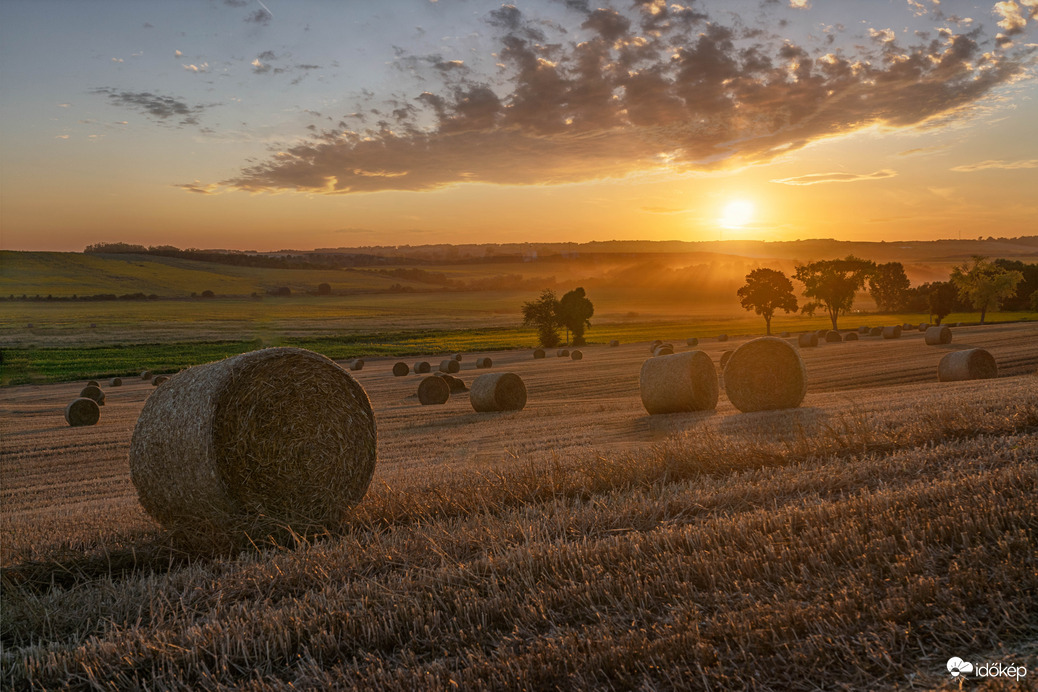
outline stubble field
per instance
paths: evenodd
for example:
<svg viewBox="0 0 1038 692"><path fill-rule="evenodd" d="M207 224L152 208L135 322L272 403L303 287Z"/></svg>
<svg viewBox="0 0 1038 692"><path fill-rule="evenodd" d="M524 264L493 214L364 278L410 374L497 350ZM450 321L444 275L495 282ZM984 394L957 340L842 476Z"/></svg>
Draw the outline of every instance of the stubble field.
<svg viewBox="0 0 1038 692"><path fill-rule="evenodd" d="M809 375L808 396L800 409L741 415L722 394L716 412L647 416L639 398L638 373L649 352L646 342L583 348L584 359L532 359L529 351L493 352L493 371L513 371L525 379L530 401L521 413L476 414L462 392L440 407L417 404L418 376L392 377L393 358L372 358L356 376L371 398L379 431L379 461L371 488L345 527L334 535L241 546L167 535L142 512L129 479L128 448L135 419L153 386L138 379L110 389L97 427L69 429L61 411L83 382L0 389L3 566L2 657L4 686L252 688L340 686L371 689L516 688L872 689L954 687L943 665L952 655L1038 667L1038 465L1038 327L1032 323L956 328L951 346L925 346L920 332L890 342L875 338L802 350ZM999 380L938 384L936 364L945 352L972 346L988 348L999 362ZM714 359L743 342L704 340L699 347ZM466 352L460 377L471 384L478 355Z"/></svg>

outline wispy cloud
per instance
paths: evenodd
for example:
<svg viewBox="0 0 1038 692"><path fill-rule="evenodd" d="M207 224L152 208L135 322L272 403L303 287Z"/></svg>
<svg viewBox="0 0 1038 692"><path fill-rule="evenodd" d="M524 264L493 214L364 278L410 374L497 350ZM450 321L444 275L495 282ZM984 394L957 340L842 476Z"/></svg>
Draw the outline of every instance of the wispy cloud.
<svg viewBox="0 0 1038 692"><path fill-rule="evenodd" d="M204 73L209 71L209 66L208 62L204 62L198 65L194 64L186 64L182 65L183 69L190 72L199 73Z"/></svg>
<svg viewBox="0 0 1038 692"><path fill-rule="evenodd" d="M152 119L165 124L171 124L175 121L176 126L192 125L196 126L200 124L198 118L209 105L190 105L182 99L176 97L160 95L145 91L141 92L126 91L108 87L93 89L92 93L106 96L113 105L133 110L142 113Z"/></svg>
<svg viewBox="0 0 1038 692"><path fill-rule="evenodd" d="M966 164L953 167L950 170L957 172L972 172L991 169L1000 169L1009 170L1038 168L1038 159L1010 161L1002 160L988 160L971 164Z"/></svg>
<svg viewBox="0 0 1038 692"><path fill-rule="evenodd" d="M811 174L781 179L774 179L769 182L797 186L805 186L829 183L844 183L877 180L895 177L897 172L890 169L885 169L865 174L856 174L835 172Z"/></svg>

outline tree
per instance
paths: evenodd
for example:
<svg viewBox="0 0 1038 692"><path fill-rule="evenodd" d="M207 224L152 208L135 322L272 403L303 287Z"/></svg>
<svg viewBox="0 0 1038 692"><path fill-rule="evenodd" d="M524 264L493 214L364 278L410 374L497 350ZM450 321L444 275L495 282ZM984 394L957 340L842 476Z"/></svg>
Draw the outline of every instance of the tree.
<svg viewBox="0 0 1038 692"><path fill-rule="evenodd" d="M1020 271L1024 280L1018 284L1015 294L1004 299L1002 305L1002 310L1027 310L1031 304L1029 299L1038 289L1038 263L1028 264L1021 261L1002 259L997 259L992 263L996 266L1009 271Z"/></svg>
<svg viewBox="0 0 1038 692"><path fill-rule="evenodd" d="M798 308L798 301L794 295L792 282L780 271L767 268L757 268L746 275L746 284L737 291L742 307L747 310L755 310L756 314L763 316L766 322L766 333L770 336L770 325L772 317L776 309L783 309L786 313L795 312Z"/></svg>
<svg viewBox="0 0 1038 692"><path fill-rule="evenodd" d="M833 330L837 329L838 317L851 309L856 292L864 287L865 280L875 269L875 264L870 261L850 256L841 260L821 260L797 267L794 277L805 285L805 297L817 299L806 304L801 308L802 312L813 314L814 310L824 306L830 318Z"/></svg>
<svg viewBox="0 0 1038 692"><path fill-rule="evenodd" d="M545 289L538 300L524 303L522 309L524 326L533 326L537 328L539 341L542 346L549 348L557 346L560 340L558 329L561 325L559 317L559 302L551 289Z"/></svg>
<svg viewBox="0 0 1038 692"><path fill-rule="evenodd" d="M903 266L900 262L892 262L878 265L873 273L868 277L869 293L876 303L879 310L885 312L897 312L904 308L907 301L910 283Z"/></svg>
<svg viewBox="0 0 1038 692"><path fill-rule="evenodd" d="M585 291L581 286L564 295L559 302L557 314L562 324L567 330L567 342L569 338L569 332L573 333L572 345L577 346L585 345L584 334L585 328L590 326L589 318L594 314L594 307L591 301L587 299Z"/></svg>
<svg viewBox="0 0 1038 692"><path fill-rule="evenodd" d="M928 293L928 308L930 316L935 318L935 324L940 325L942 320L955 309L957 293L955 286L950 282L934 282Z"/></svg>
<svg viewBox="0 0 1038 692"><path fill-rule="evenodd" d="M951 275L951 281L955 285L960 297L975 309L980 310L980 323L984 323L987 309L998 309L1002 299L1014 295L1017 286L1023 279L1023 274L1019 271L1009 271L990 262L983 256L975 255L969 260L954 268Z"/></svg>

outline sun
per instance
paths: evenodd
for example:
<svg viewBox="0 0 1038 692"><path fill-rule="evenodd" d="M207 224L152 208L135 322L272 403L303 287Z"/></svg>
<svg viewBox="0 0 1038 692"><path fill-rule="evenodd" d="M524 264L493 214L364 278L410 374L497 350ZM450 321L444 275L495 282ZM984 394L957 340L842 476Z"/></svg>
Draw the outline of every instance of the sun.
<svg viewBox="0 0 1038 692"><path fill-rule="evenodd" d="M753 220L755 209L754 203L744 199L737 199L729 202L724 207L719 221L722 227L735 229L742 228Z"/></svg>

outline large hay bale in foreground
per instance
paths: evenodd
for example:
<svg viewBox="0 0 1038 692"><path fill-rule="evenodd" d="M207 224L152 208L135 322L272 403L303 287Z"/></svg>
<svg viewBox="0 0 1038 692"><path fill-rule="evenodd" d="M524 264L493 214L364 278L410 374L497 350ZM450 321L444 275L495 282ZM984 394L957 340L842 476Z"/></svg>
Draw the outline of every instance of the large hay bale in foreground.
<svg viewBox="0 0 1038 692"><path fill-rule="evenodd" d="M517 375L513 373L495 373L478 376L473 382L470 388L469 398L474 410L478 412L515 411L522 410L527 402L527 391L523 380Z"/></svg>
<svg viewBox="0 0 1038 692"><path fill-rule="evenodd" d="M145 511L167 526L234 528L260 519L297 530L337 526L367 489L376 464L376 432L374 416L365 390L342 368L320 354L296 348L269 348L186 369L156 391L146 401L133 433L130 452L131 477Z"/></svg>
<svg viewBox="0 0 1038 692"><path fill-rule="evenodd" d="M828 330L825 334L824 338L827 343L839 343L843 341L842 335L838 331L832 330Z"/></svg>
<svg viewBox="0 0 1038 692"><path fill-rule="evenodd" d="M952 331L948 326L944 325L934 326L927 329L924 336L925 343L928 345L937 345L948 344L952 342Z"/></svg>
<svg viewBox="0 0 1038 692"><path fill-rule="evenodd" d="M452 358L442 360L439 366L439 371L446 373L456 373L460 371L460 362Z"/></svg>
<svg viewBox="0 0 1038 692"><path fill-rule="evenodd" d="M533 351L533 359L541 359L545 358L546 354L543 349L538 348Z"/></svg>
<svg viewBox="0 0 1038 692"><path fill-rule="evenodd" d="M89 398L96 402L99 406L103 406L105 403L105 395L99 387L95 385L88 385L82 389L79 395L80 398Z"/></svg>
<svg viewBox="0 0 1038 692"><path fill-rule="evenodd" d="M571 359L575 361L582 360L583 355L580 350L573 350L571 353Z"/></svg>
<svg viewBox="0 0 1038 692"><path fill-rule="evenodd" d="M396 362L392 368L392 372L395 377L400 377L408 375L410 372L410 368L406 363L402 362Z"/></svg>
<svg viewBox="0 0 1038 692"><path fill-rule="evenodd" d="M79 397L70 402L66 407L64 413L65 418L68 424L74 427L95 425L99 421L100 413L99 405L94 399L85 397Z"/></svg>
<svg viewBox="0 0 1038 692"><path fill-rule="evenodd" d="M484 357L476 359L476 369L488 369L492 367L493 363L492 359L488 357Z"/></svg>
<svg viewBox="0 0 1038 692"><path fill-rule="evenodd" d="M719 390L717 376L712 359L704 351L688 351L650 359L643 362L640 375L640 390L643 406L650 415L680 412L712 410L716 408Z"/></svg>
<svg viewBox="0 0 1038 692"><path fill-rule="evenodd" d="M809 332L807 333L803 333L798 336L798 345L801 347L818 347L818 336L816 332Z"/></svg>
<svg viewBox="0 0 1038 692"><path fill-rule="evenodd" d="M416 362L413 369L416 374L420 374L429 373L431 370L431 366L428 362L424 361L419 361L421 362Z"/></svg>
<svg viewBox="0 0 1038 692"><path fill-rule="evenodd" d="M725 393L736 408L743 412L793 408L798 407L803 400L807 390L807 373L799 352L787 342L773 337L761 337L743 344L733 352L724 370Z"/></svg>
<svg viewBox="0 0 1038 692"><path fill-rule="evenodd" d="M897 339L901 337L903 331L901 326L897 325L889 326L883 328L882 333L882 337L885 339Z"/></svg>
<svg viewBox="0 0 1038 692"><path fill-rule="evenodd" d="M986 349L974 348L948 353L942 358L938 366L938 379L942 382L993 378L997 377L997 364L993 356Z"/></svg>
<svg viewBox="0 0 1038 692"><path fill-rule="evenodd" d="M420 382L417 393L419 401L422 405L434 405L443 404L447 402L450 396L450 388L445 379L434 375L425 378Z"/></svg>

